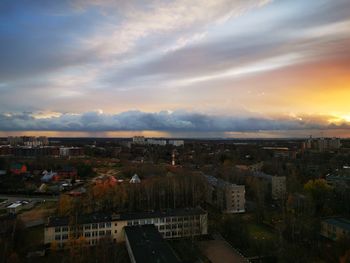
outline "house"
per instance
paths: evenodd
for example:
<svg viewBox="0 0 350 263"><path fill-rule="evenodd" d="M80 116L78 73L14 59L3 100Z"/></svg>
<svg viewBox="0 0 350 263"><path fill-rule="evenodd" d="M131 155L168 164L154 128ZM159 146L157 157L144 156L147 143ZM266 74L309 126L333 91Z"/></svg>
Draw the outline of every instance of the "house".
<svg viewBox="0 0 350 263"><path fill-rule="evenodd" d="M55 177L56 175L57 177L57 173L50 171L49 173L46 169L44 172L43 170L41 181L45 183L52 181Z"/></svg>
<svg viewBox="0 0 350 263"><path fill-rule="evenodd" d="M55 181L66 179L75 179L79 176L78 175L77 169L74 168L70 166L65 166L64 168L58 171L54 178Z"/></svg>
<svg viewBox="0 0 350 263"><path fill-rule="evenodd" d="M138 175L137 174L133 174L135 175L131 178L130 183L134 184L139 183L141 183L141 181Z"/></svg>
<svg viewBox="0 0 350 263"><path fill-rule="evenodd" d="M27 166L23 164L15 163L17 164L12 164L10 170L11 173L17 175L23 174L27 172Z"/></svg>
<svg viewBox="0 0 350 263"><path fill-rule="evenodd" d="M11 214L16 214L23 209L28 209L33 207L34 203L33 202L22 200L24 201L17 201L13 203L6 207L8 213Z"/></svg>

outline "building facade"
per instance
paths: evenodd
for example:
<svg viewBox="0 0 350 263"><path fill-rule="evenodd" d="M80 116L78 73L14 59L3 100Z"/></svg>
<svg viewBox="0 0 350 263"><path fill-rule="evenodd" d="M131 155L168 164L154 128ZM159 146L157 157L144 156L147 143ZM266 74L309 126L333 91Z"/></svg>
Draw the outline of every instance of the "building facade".
<svg viewBox="0 0 350 263"><path fill-rule="evenodd" d="M208 183L207 199L206 201L210 204L215 206L225 213L245 213L245 185L239 185L233 184L217 178L208 175L204 175Z"/></svg>
<svg viewBox="0 0 350 263"><path fill-rule="evenodd" d="M192 208L190 209L176 209L163 212L135 213L113 214L106 214L98 213L80 216L75 219L70 219L66 217L55 217L49 218L48 222L45 227L44 240L45 244L50 244L55 241L61 247L68 243L71 239L75 239L79 237L84 237L88 245L96 245L100 239L107 238L114 242L125 242L124 227L128 226L147 225L151 224L155 225L161 235L166 239L187 237L203 235L207 234L207 212L199 208Z"/></svg>
<svg viewBox="0 0 350 263"><path fill-rule="evenodd" d="M285 199L286 195L286 177L284 176L272 176L271 179L271 193L272 199L277 200L281 200Z"/></svg>
<svg viewBox="0 0 350 263"><path fill-rule="evenodd" d="M330 218L323 220L321 223L321 235L329 239L331 239L335 241L345 237L350 238L350 220L343 218Z"/></svg>
<svg viewBox="0 0 350 263"><path fill-rule="evenodd" d="M286 196L286 177L284 176L280 176L274 175L276 176L271 175L261 172L255 172L257 173L252 173L252 176L258 178L267 182L271 191L271 198L275 200L281 200L285 198Z"/></svg>

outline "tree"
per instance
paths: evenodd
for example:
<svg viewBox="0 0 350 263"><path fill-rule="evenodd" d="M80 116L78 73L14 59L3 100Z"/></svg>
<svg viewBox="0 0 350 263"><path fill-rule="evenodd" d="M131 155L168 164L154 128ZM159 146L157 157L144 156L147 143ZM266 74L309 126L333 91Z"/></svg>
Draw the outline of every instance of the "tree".
<svg viewBox="0 0 350 263"><path fill-rule="evenodd" d="M317 179L313 180L309 180L304 186L305 191L311 196L315 205L315 210L316 214L321 214L322 211L332 189L327 183L327 181L323 179Z"/></svg>

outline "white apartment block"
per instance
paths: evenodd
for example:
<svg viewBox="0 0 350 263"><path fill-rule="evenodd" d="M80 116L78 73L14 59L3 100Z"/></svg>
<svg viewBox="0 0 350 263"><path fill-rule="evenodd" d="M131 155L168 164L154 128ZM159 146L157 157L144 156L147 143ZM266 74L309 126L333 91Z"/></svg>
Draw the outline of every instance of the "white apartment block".
<svg viewBox="0 0 350 263"><path fill-rule="evenodd" d="M215 206L221 210L225 213L245 213L245 185L238 185L227 182L209 175L204 175L208 183L207 202Z"/></svg>
<svg viewBox="0 0 350 263"><path fill-rule="evenodd" d="M169 145L173 145L174 146L179 147L184 145L184 140L169 140L168 143Z"/></svg>

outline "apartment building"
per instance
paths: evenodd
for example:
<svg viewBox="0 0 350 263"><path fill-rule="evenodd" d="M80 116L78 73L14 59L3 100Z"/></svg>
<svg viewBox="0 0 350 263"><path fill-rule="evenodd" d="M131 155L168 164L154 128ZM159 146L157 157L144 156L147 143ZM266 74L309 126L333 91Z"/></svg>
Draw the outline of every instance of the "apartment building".
<svg viewBox="0 0 350 263"><path fill-rule="evenodd" d="M221 210L225 213L245 213L245 185L239 185L233 184L209 175L204 175L208 183L208 188L206 201L211 204L215 206Z"/></svg>
<svg viewBox="0 0 350 263"><path fill-rule="evenodd" d="M285 198L286 196L286 177L284 176L275 176L271 175L261 172L257 172L252 174L254 177L267 181L268 185L271 190L271 195L272 199L276 200L280 200Z"/></svg>
<svg viewBox="0 0 350 263"><path fill-rule="evenodd" d="M338 240L344 237L346 237L350 238L350 220L343 218L327 218L321 222L321 235L327 238L334 240Z"/></svg>
<svg viewBox="0 0 350 263"><path fill-rule="evenodd" d="M286 177L284 176L271 176L271 193L272 199L276 200L283 199L286 197Z"/></svg>
<svg viewBox="0 0 350 263"><path fill-rule="evenodd" d="M199 208L189 208L187 209L178 209L163 211L136 213L124 213L120 214L110 213L99 213L77 216L76 218L60 217L50 217L45 227L44 240L45 244L50 244L55 241L59 246L63 246L73 238L84 237L88 245L94 245L98 243L99 239L107 238L114 242L125 242L124 226L133 226L154 224L162 236L167 239L187 237L203 235L207 234L207 212Z"/></svg>

